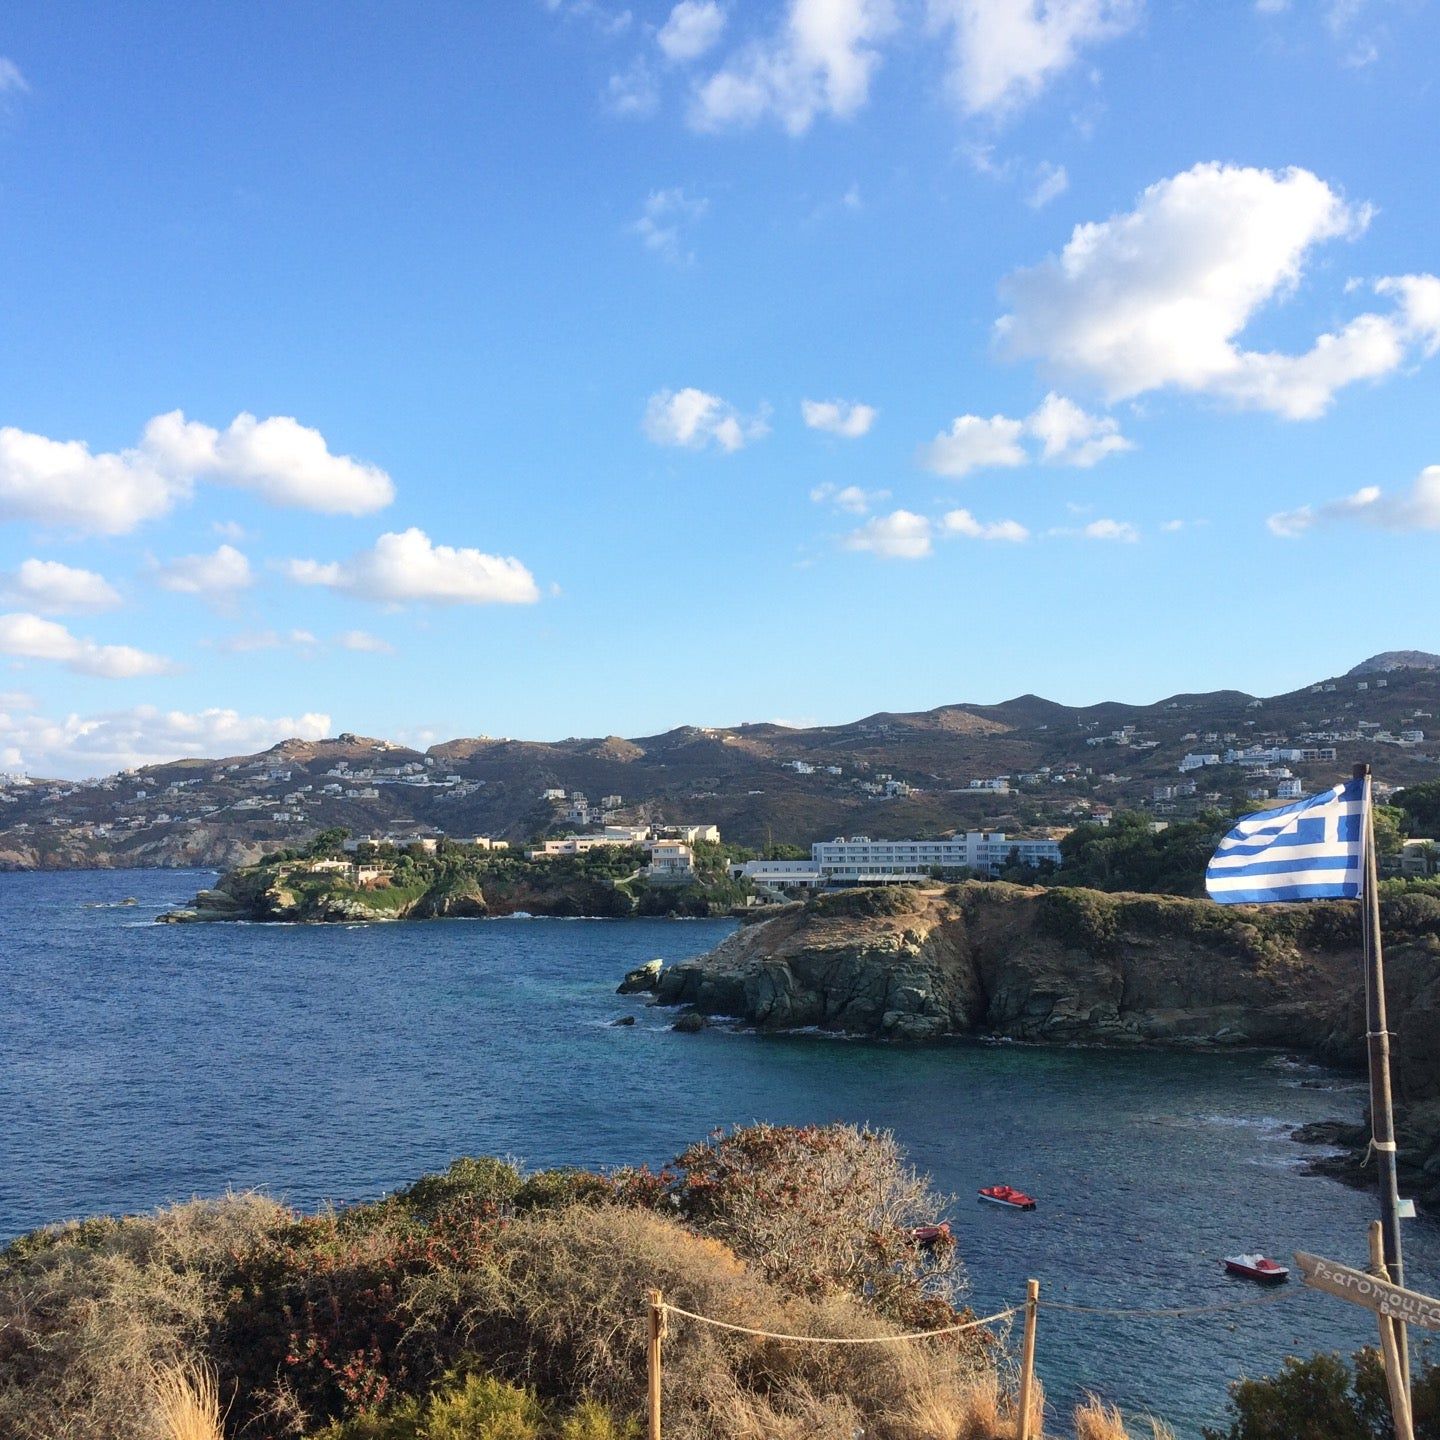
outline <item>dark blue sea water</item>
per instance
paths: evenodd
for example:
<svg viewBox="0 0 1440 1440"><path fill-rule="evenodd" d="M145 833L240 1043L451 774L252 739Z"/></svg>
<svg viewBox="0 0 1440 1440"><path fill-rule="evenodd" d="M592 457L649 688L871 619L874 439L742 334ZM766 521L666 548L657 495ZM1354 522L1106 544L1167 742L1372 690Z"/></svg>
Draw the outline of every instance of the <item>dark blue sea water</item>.
<svg viewBox="0 0 1440 1440"><path fill-rule="evenodd" d="M625 969L658 955L674 960L704 951L729 932L730 922L496 920L360 927L155 926L153 918L214 878L206 871L0 875L0 1239L59 1217L138 1209L231 1187L263 1187L299 1206L375 1196L463 1153L505 1153L535 1165L661 1162L720 1123L855 1120L890 1128L956 1202L952 1214L982 1314L1022 1297L1026 1276L1040 1278L1043 1297L1074 1304L1157 1308L1255 1300L1259 1292L1220 1273L1218 1256L1251 1247L1287 1257L1297 1247L1363 1264L1370 1196L1299 1172L1307 1153L1286 1138L1294 1124L1361 1111L1356 1083L1264 1054L1193 1056L960 1044L914 1049L813 1036L763 1037L717 1029L689 1037L668 1031L668 1015L612 993ZM1221 1414L1229 1378L1271 1371L1285 1354L1358 1346L1374 1336L1368 1313L1292 1284L1275 1303L1168 1321L1042 1311L1037 1362L1053 1401L1090 1387L1128 1408L1151 1408L1189 1436ZM1440 1229L1421 1219L1405 1226L1411 1284L1440 1287ZM999 1180L1029 1188L1043 1203L1030 1215L975 1204L976 1187ZM633 1029L608 1025L625 1012L640 1017ZM135 895L137 908L95 908Z"/></svg>

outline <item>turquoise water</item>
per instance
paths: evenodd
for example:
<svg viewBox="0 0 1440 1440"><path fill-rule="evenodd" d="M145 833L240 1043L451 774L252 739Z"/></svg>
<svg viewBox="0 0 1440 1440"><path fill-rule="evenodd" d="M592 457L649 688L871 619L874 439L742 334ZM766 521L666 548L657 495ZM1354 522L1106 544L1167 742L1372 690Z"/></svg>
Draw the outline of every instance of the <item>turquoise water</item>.
<svg viewBox="0 0 1440 1440"><path fill-rule="evenodd" d="M213 879L208 872L133 871L0 876L0 1238L61 1217L141 1208L233 1187L261 1186L299 1206L371 1197L465 1153L507 1153L533 1165L661 1162L720 1123L852 1120L893 1128L915 1161L958 1198L951 1213L982 1314L1022 1297L1027 1276L1040 1278L1043 1297L1076 1305L1160 1308L1252 1301L1261 1292L1222 1275L1216 1258L1239 1248L1285 1255L1299 1248L1362 1264L1370 1196L1299 1172L1307 1152L1285 1138L1296 1123L1360 1112L1364 1097L1354 1081L1263 1054L1192 1056L959 1044L913 1049L815 1036L763 1037L716 1028L691 1037L668 1031L669 1014L612 993L624 970L658 955L674 960L705 951L730 931L730 922L502 920L360 927L156 926L152 918ZM1274 1302L1179 1320L1041 1313L1037 1364L1053 1400L1067 1401L1084 1385L1127 1407L1153 1409L1189 1436L1222 1413L1227 1379L1272 1370L1283 1355L1370 1342L1369 1313L1292 1285ZM1440 1287L1440 1228L1422 1219L1405 1227L1411 1284ZM973 1202L977 1186L1004 1180L1040 1197L1036 1213L1011 1213ZM620 1014L638 1015L633 1029L609 1025ZM135 895L137 908L96 908Z"/></svg>

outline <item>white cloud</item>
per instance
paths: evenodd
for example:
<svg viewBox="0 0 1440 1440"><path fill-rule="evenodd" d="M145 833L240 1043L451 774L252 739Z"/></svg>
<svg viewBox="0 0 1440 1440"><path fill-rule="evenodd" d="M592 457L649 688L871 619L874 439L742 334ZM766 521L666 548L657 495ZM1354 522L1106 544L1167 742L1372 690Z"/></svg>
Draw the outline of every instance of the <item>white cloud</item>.
<svg viewBox="0 0 1440 1440"><path fill-rule="evenodd" d="M868 433L878 413L874 407L863 403L836 400L819 402L805 399L800 403L804 422L808 427L850 439L858 438Z"/></svg>
<svg viewBox="0 0 1440 1440"><path fill-rule="evenodd" d="M788 0L785 19L775 34L744 48L694 90L689 123L704 132L749 125L772 116L792 135L803 134L819 116L850 117L867 102L871 80L880 58L874 45L893 31L896 17L890 0Z"/></svg>
<svg viewBox="0 0 1440 1440"><path fill-rule="evenodd" d="M736 452L750 442L768 435L769 428L762 417L744 418L725 400L692 387L677 391L661 390L650 397L642 423L645 435L656 445L701 449L712 443L727 452Z"/></svg>
<svg viewBox="0 0 1440 1440"><path fill-rule="evenodd" d="M1090 414L1068 398L1051 391L1030 415L1021 421L998 414L988 418L965 414L918 452L919 463L932 472L958 479L974 470L989 467L1015 467L1029 463L1031 456L1021 442L1026 437L1040 442L1040 458L1047 462L1082 468L1092 467L1107 455L1134 449L1134 444L1120 433L1118 419Z"/></svg>
<svg viewBox="0 0 1440 1440"><path fill-rule="evenodd" d="M211 522L211 531L225 541L238 542L246 540L249 536L244 527L235 521L228 520Z"/></svg>
<svg viewBox="0 0 1440 1440"><path fill-rule="evenodd" d="M912 560L926 557L932 553L932 526L927 517L900 508L885 516L877 516L844 538L843 544L846 549L873 553L884 558Z"/></svg>
<svg viewBox="0 0 1440 1440"><path fill-rule="evenodd" d="M326 563L305 559L292 560L283 568L296 583L330 588L362 599L385 603L427 602L437 604L527 604L536 602L540 596L532 574L517 558L488 555L476 549L437 545L419 528L412 527L403 532L382 534L371 549L357 554L347 561Z"/></svg>
<svg viewBox="0 0 1440 1440"><path fill-rule="evenodd" d="M1013 308L996 323L998 345L1011 358L1035 358L1063 377L1095 385L1112 401L1167 387L1212 395L1294 419L1318 417L1343 385L1388 375L1411 359L1440 348L1440 281L1429 275L1387 277L1374 283L1375 292L1394 303L1390 314L1363 313L1298 355L1242 350L1237 340L1262 307L1295 291L1311 251L1325 240L1358 235L1370 221L1369 208L1351 206L1315 175L1298 167L1279 172L1207 163L1148 187L1133 211L1076 228L1061 254L1010 276L1004 287Z"/></svg>
<svg viewBox="0 0 1440 1440"><path fill-rule="evenodd" d="M1036 171L1035 185L1026 199L1031 208L1040 209L1064 193L1069 187L1068 173L1064 165L1041 162Z"/></svg>
<svg viewBox="0 0 1440 1440"><path fill-rule="evenodd" d="M829 503L837 509L851 514L860 515L868 513L872 506L890 497L890 491L882 489L867 491L856 485L838 487L831 483L826 483L811 489L809 499L818 504Z"/></svg>
<svg viewBox="0 0 1440 1440"><path fill-rule="evenodd" d="M5 56L0 56L0 97L26 93L29 87L23 75L16 64Z"/></svg>
<svg viewBox="0 0 1440 1440"><path fill-rule="evenodd" d="M1112 417L1091 415L1071 400L1051 391L1026 421L1027 431L1041 442L1043 460L1083 468L1090 468L1107 455L1133 449L1135 444L1119 433L1119 422Z"/></svg>
<svg viewBox="0 0 1440 1440"><path fill-rule="evenodd" d="M945 513L940 522L944 534L979 540L1020 543L1030 539L1030 532L1017 521L1012 520L984 523L977 521L970 511L962 508Z"/></svg>
<svg viewBox="0 0 1440 1440"><path fill-rule="evenodd" d="M213 597L229 596L253 583L248 557L227 543L223 544L210 554L195 554L154 565L151 572L156 584L162 588L177 593Z"/></svg>
<svg viewBox="0 0 1440 1440"><path fill-rule="evenodd" d="M363 630L353 629L341 633L336 638L336 643L343 649L363 653L388 654L394 653L394 646L384 639Z"/></svg>
<svg viewBox="0 0 1440 1440"><path fill-rule="evenodd" d="M242 413L223 431L189 420L179 410L154 418L146 427L141 447L173 473L206 478L253 491L273 504L306 508L323 513L357 515L367 514L389 505L396 494L390 477L376 466L331 453L322 434L290 417L278 416L261 421L249 413Z"/></svg>
<svg viewBox="0 0 1440 1440"><path fill-rule="evenodd" d="M659 104L660 94L658 82L650 67L643 58L637 58L626 70L611 73L601 98L605 109L611 114L621 118L643 118L653 113Z"/></svg>
<svg viewBox="0 0 1440 1440"><path fill-rule="evenodd" d="M692 261L694 257L683 245L682 235L693 227L708 211L708 199L688 197L682 187L651 192L645 202L640 216L631 227L632 232L639 236L645 248L676 264Z"/></svg>
<svg viewBox="0 0 1440 1440"><path fill-rule="evenodd" d="M31 558L24 561L12 575L0 576L0 593L13 602L47 614L99 611L120 605L121 597L114 587L98 573L57 562Z"/></svg>
<svg viewBox="0 0 1440 1440"><path fill-rule="evenodd" d="M30 714L18 715L0 706L0 768L18 768L42 776L80 778L189 756L218 758L252 753L289 738L317 740L333 733L330 715L317 713L275 718L242 715L235 710L214 708L197 712L165 711L147 706L83 717L73 714L62 720Z"/></svg>
<svg viewBox="0 0 1440 1440"><path fill-rule="evenodd" d="M1378 486L1363 487L1349 496L1314 507L1306 506L1269 516L1267 524L1273 533L1285 538L1294 538L1320 523L1358 522L1393 532L1430 532L1440 530L1440 464L1423 468L1408 492L1387 494Z"/></svg>
<svg viewBox="0 0 1440 1440"><path fill-rule="evenodd" d="M1136 26L1143 12L1142 0L928 0L931 27L952 31L951 88L963 110L969 115L1009 113L1037 95L1049 81L1075 64L1084 48L1122 34Z"/></svg>
<svg viewBox="0 0 1440 1440"><path fill-rule="evenodd" d="M667 20L656 36L657 43L668 59L674 62L687 62L697 59L717 43L726 25L726 14L716 0L681 0L673 8Z"/></svg>
<svg viewBox="0 0 1440 1440"><path fill-rule="evenodd" d="M976 469L987 467L1012 467L1026 464L1028 457L1020 442L1025 423L998 414L989 418L967 414L956 418L948 431L942 432L931 442L920 447L918 454L919 463L931 472L952 478L961 478Z"/></svg>
<svg viewBox="0 0 1440 1440"><path fill-rule="evenodd" d="M544 0L545 8L553 14L559 15L567 20L580 21L590 24L604 37L613 38L625 33L634 21L631 10L611 7L594 0Z"/></svg>
<svg viewBox="0 0 1440 1440"><path fill-rule="evenodd" d="M384 506L394 498L394 486L382 469L330 453L322 434L284 416L262 421L243 413L223 432L189 420L178 409L147 422L139 446L118 452L93 452L82 440L59 441L11 427L0 427L0 519L28 520L85 533L122 534L163 515L192 494L194 480L203 478L252 490L273 503L301 506L327 513L364 514Z"/></svg>
<svg viewBox="0 0 1440 1440"><path fill-rule="evenodd" d="M313 652L320 644L312 632L302 629L293 629L283 634L274 630L254 632L243 632L212 642L217 649L230 654L244 654L283 648L292 648L304 652Z"/></svg>
<svg viewBox="0 0 1440 1440"><path fill-rule="evenodd" d="M1140 538L1139 529L1133 523L1106 518L1100 518L1078 528L1055 528L1048 533L1054 536L1079 538L1107 542L1136 543Z"/></svg>
<svg viewBox="0 0 1440 1440"><path fill-rule="evenodd" d="M84 533L122 534L166 513L192 490L188 477L161 470L151 457L137 450L95 454L81 441L58 441L10 427L0 427L0 518L28 520Z"/></svg>
<svg viewBox="0 0 1440 1440"><path fill-rule="evenodd" d="M175 668L165 658L123 645L104 645L75 636L63 625L31 613L16 612L0 615L0 654L59 663L74 672L103 678L120 679L165 673Z"/></svg>

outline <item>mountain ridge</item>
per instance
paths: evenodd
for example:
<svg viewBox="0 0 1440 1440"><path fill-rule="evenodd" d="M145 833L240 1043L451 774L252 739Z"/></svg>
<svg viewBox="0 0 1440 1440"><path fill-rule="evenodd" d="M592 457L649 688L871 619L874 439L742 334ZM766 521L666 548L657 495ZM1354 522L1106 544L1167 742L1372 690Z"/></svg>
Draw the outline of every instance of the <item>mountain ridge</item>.
<svg viewBox="0 0 1440 1440"><path fill-rule="evenodd" d="M1114 700L1072 707L1029 692L992 705L946 704L924 711L878 711L848 723L795 728L770 722L724 727L685 725L644 737L576 737L546 742L475 734L438 742L423 750L347 731L322 740L286 739L255 755L179 758L90 782L44 781L0 787L0 866L167 864L230 867L334 825L358 834L494 836L515 844L609 818L627 822L709 822L743 845L800 844L842 833L925 836L973 827L1017 832L1064 825L1117 808L1145 809L1164 820L1207 807L1240 808L1280 784L1280 768L1308 787L1333 783L1357 761L1370 761L1384 784L1407 784L1439 775L1440 738L1425 729L1440 712L1440 668L1392 663L1424 652L1381 652L1348 674L1261 699L1241 691L1183 692L1137 706ZM1308 753L1257 778L1258 764L1222 763L1249 744ZM1215 756L1219 763L1179 768L1191 753Z"/></svg>

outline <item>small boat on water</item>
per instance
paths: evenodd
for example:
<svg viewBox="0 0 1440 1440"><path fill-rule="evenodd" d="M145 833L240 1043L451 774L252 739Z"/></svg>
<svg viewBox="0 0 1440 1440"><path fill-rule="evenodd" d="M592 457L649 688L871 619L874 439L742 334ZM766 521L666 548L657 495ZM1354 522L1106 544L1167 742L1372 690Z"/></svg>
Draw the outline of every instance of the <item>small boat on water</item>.
<svg viewBox="0 0 1440 1440"><path fill-rule="evenodd" d="M1228 1273L1268 1284L1281 1283L1288 1279L1290 1269L1258 1253L1237 1255L1224 1258L1221 1263Z"/></svg>
<svg viewBox="0 0 1440 1440"><path fill-rule="evenodd" d="M941 1221L940 1223L913 1227L908 1231L908 1237L912 1243L918 1247L928 1249L940 1244L950 1242L952 1238L951 1228L948 1222Z"/></svg>
<svg viewBox="0 0 1440 1440"><path fill-rule="evenodd" d="M978 1196L983 1201L1011 1208L1026 1210L1035 1210L1037 1201L1024 1192L1006 1184L979 1188Z"/></svg>

